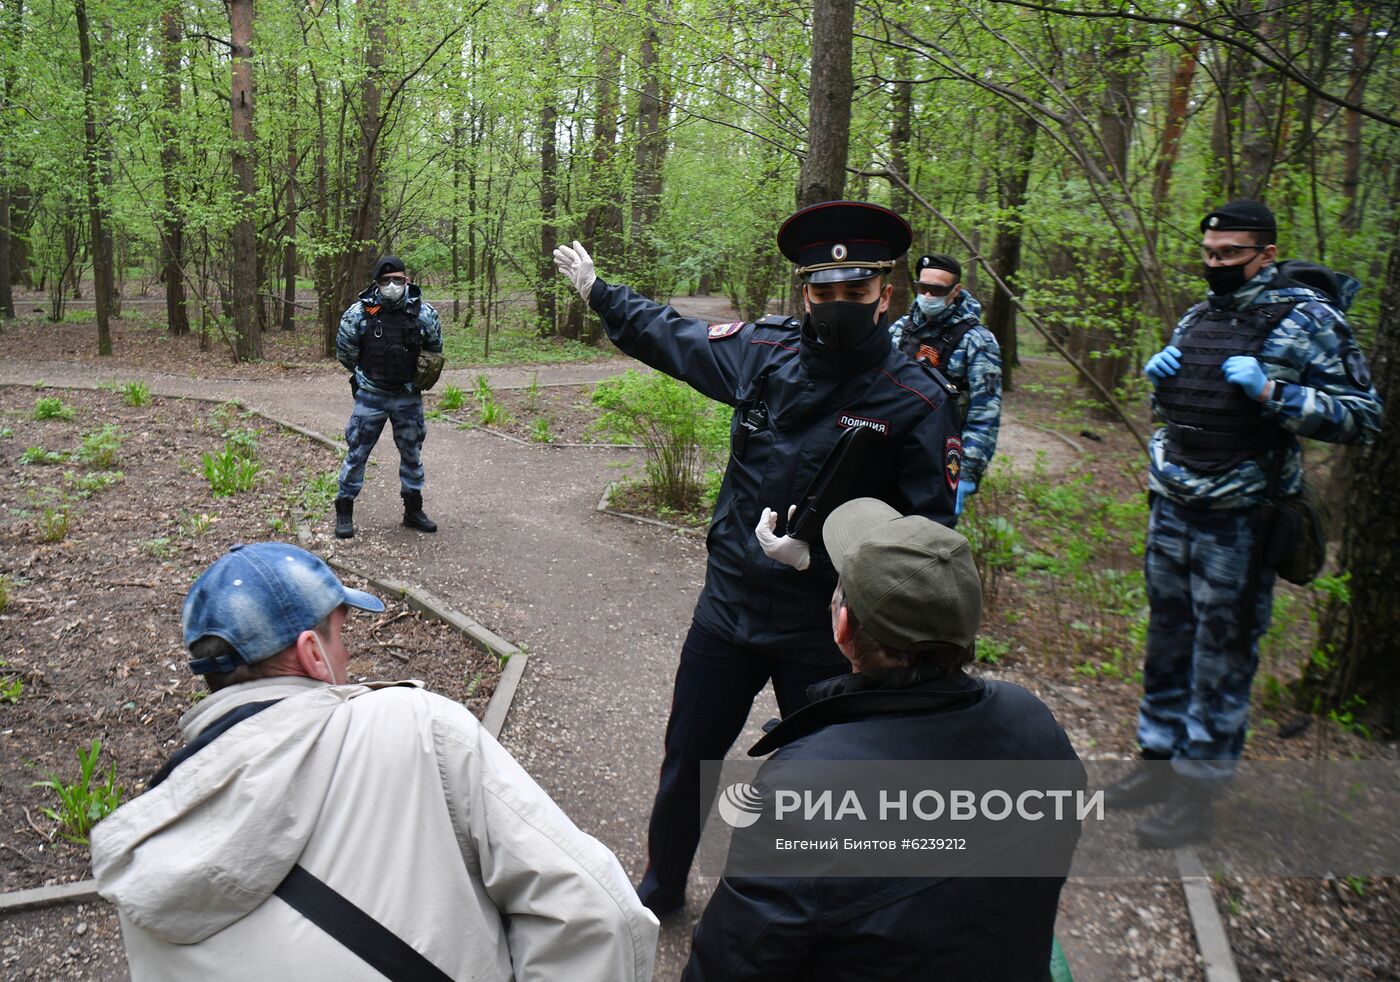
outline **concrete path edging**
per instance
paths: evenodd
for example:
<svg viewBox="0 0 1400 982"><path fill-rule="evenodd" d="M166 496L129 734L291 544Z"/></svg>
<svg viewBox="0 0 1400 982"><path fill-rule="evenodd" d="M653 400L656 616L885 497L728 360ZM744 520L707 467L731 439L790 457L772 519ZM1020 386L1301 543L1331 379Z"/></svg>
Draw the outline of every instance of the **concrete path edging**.
<svg viewBox="0 0 1400 982"><path fill-rule="evenodd" d="M1195 850L1189 847L1175 849L1175 857L1191 921L1207 982L1239 982L1240 977L1221 916L1214 900L1209 878Z"/></svg>
<svg viewBox="0 0 1400 982"><path fill-rule="evenodd" d="M614 482L609 482L604 489L595 510L602 514L672 531L679 534L692 535L706 534L707 529L684 526L649 517L636 515L615 510L610 507L611 498L615 487Z"/></svg>

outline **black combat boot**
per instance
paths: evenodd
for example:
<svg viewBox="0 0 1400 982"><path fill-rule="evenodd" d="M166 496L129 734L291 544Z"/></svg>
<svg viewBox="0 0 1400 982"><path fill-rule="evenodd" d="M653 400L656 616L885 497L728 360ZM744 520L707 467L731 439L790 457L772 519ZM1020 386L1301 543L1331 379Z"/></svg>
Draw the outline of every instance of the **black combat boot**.
<svg viewBox="0 0 1400 982"><path fill-rule="evenodd" d="M1153 849L1168 849L1208 839L1213 831L1213 799L1217 788L1214 782L1178 778L1170 797L1161 809L1137 825L1136 831L1141 847Z"/></svg>
<svg viewBox="0 0 1400 982"><path fill-rule="evenodd" d="M401 492L404 503L404 512L403 525L424 532L432 533L437 531L437 525L423 512L421 492Z"/></svg>
<svg viewBox="0 0 1400 982"><path fill-rule="evenodd" d="M353 517L354 498L341 496L335 499L336 520L335 529L335 537L342 539L347 539L354 536Z"/></svg>
<svg viewBox="0 0 1400 982"><path fill-rule="evenodd" d="M1175 782L1169 756L1144 750L1142 754L1142 763L1126 776L1105 789L1104 802L1107 808L1130 810L1164 802L1171 793Z"/></svg>

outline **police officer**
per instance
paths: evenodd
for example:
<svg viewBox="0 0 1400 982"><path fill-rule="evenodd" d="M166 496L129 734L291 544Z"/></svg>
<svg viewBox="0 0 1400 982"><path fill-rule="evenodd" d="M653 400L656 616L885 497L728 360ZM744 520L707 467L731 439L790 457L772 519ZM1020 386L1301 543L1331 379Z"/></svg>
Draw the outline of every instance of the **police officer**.
<svg viewBox="0 0 1400 982"><path fill-rule="evenodd" d="M657 914L679 909L700 831L700 817L716 788L701 786L700 761L722 759L743 727L754 697L771 677L784 716L804 705L806 686L850 670L831 638L827 608L837 576L821 542L805 543L767 528L766 507L785 509L811 481L844 428L863 425L877 436L882 452L872 480L891 507L952 525L961 461L954 388L935 369L917 364L891 348L884 320L892 291L887 276L912 239L908 223L884 207L858 202L826 202L801 210L784 223L777 243L803 280L803 319L772 315L753 323L706 324L596 276L593 260L579 243L554 251L555 262L602 319L609 337L622 351L734 408L731 453L709 531L706 580L680 657L659 785L649 828L649 863L638 894ZM757 522L779 558L771 558L754 533Z"/></svg>
<svg viewBox="0 0 1400 982"><path fill-rule="evenodd" d="M995 336L980 323L981 304L961 283L962 263L948 255L933 254L921 256L917 263L916 294L909 311L889 327L894 346L917 360L927 360L958 387L958 405L962 420L963 471L958 484L956 511L960 516L967 497L975 492L995 452L1001 415L1001 354Z"/></svg>
<svg viewBox="0 0 1400 982"><path fill-rule="evenodd" d="M339 475L335 533L338 538L353 537L353 504L362 487L366 463L387 419L400 455L399 472L404 509L403 525L425 532L435 532L438 526L423 512L422 493L424 475L420 452L427 432L421 396L414 383L420 351L442 352L441 324L436 310L422 299L420 287L409 282L403 261L395 256L384 256L374 265L371 283L342 316L336 340L337 360L352 372L350 383L355 405L345 432L348 450Z"/></svg>
<svg viewBox="0 0 1400 982"><path fill-rule="evenodd" d="M1168 346L1148 361L1145 371L1154 384L1154 412L1166 422L1150 441L1150 511L1145 566L1150 611L1138 729L1144 764L1107 792L1107 805L1126 808L1166 803L1136 828L1146 847L1165 848L1204 838L1211 832L1211 798L1232 776L1244 744L1251 682L1258 664L1257 643L1269 625L1275 572L1263 559L1263 504L1272 496L1298 494L1303 477L1298 435L1334 443L1372 442L1379 429L1382 408L1365 362L1341 312L1355 289L1337 288L1337 275L1312 265L1308 285L1296 278L1307 264L1277 264L1275 215L1257 200L1235 200L1211 212L1200 222L1208 297L1183 315Z"/></svg>

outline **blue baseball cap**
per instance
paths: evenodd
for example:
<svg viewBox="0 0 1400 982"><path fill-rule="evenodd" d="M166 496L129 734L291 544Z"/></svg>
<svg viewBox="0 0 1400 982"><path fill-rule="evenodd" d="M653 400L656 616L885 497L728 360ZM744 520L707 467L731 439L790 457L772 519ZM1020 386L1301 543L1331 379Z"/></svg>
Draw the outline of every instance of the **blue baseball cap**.
<svg viewBox="0 0 1400 982"><path fill-rule="evenodd" d="M184 601L182 616L184 642L187 648L201 638L212 635L224 639L238 652L239 662L226 656L191 660L190 671L199 675L231 671L240 664L253 664L286 650L302 632L313 628L342 604L372 612L384 611L384 602L371 594L345 587L325 562L308 551L286 543L268 542L234 545L196 580Z"/></svg>

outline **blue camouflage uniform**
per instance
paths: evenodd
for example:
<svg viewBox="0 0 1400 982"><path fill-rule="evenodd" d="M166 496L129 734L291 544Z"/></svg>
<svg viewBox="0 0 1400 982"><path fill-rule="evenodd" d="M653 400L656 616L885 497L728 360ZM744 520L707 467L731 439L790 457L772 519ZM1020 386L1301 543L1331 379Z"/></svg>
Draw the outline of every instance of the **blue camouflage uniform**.
<svg viewBox="0 0 1400 982"><path fill-rule="evenodd" d="M336 342L337 360L354 373L355 405L345 431L348 450L339 475L339 496L354 499L362 488L366 464L386 422L390 423L400 458L399 472L402 492L422 492L424 478L421 451L426 434L422 395L411 382L395 386L384 386L371 380L361 362L362 341L370 316L366 311L393 310L379 295L378 287L372 284L345 312L341 319ZM398 307L407 313L416 310L422 350L441 353L442 338L439 314L422 297L418 285L410 284Z"/></svg>
<svg viewBox="0 0 1400 982"><path fill-rule="evenodd" d="M1260 506L1269 496L1271 452L1253 456L1219 472L1203 472L1171 458L1165 426L1150 440L1150 511L1145 566L1150 613L1138 731L1139 742L1147 754L1172 758L1181 776L1206 780L1229 778L1244 746L1251 683L1258 664L1258 642L1269 625L1275 572L1268 568L1250 569L1259 531ZM1372 442L1379 430L1382 406L1343 315L1326 295L1294 283L1273 288L1279 268L1269 264L1232 294L1207 301L1218 310L1244 311L1260 305L1281 304L1286 312L1268 332L1256 357L1275 386L1271 397L1260 404L1263 417L1279 440L1282 462L1278 478L1278 493L1297 494L1302 482L1302 453L1295 436L1337 443ZM1179 348L1208 305L1199 304L1182 317L1169 343ZM1242 638L1242 614L1254 605L1249 638ZM1154 414L1165 419L1157 392L1153 395Z"/></svg>
<svg viewBox="0 0 1400 982"><path fill-rule="evenodd" d="M958 404L961 420L963 479L979 484L995 453L999 430L1001 410L1001 354L995 336L980 323L981 303L964 288L955 303L930 319L913 303L909 312L890 324L891 341L896 348L917 359L922 352L938 352L938 341L966 329L952 351L943 359L928 358L959 390Z"/></svg>

